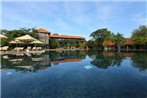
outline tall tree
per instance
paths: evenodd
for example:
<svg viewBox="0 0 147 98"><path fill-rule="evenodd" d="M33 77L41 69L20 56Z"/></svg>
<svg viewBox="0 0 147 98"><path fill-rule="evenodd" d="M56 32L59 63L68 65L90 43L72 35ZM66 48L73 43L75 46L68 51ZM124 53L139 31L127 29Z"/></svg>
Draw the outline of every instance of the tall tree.
<svg viewBox="0 0 147 98"><path fill-rule="evenodd" d="M92 32L90 36L94 38L92 39L95 39L96 42L98 47L102 47L102 43L104 42L105 38L108 38L106 37L112 33L106 29L108 28L101 28L103 29L99 29L93 32Z"/></svg>
<svg viewBox="0 0 147 98"><path fill-rule="evenodd" d="M141 50L142 48L147 42L147 26L146 25L142 25L137 29L136 29L132 32L132 36L131 37L134 41L137 46L138 44Z"/></svg>
<svg viewBox="0 0 147 98"><path fill-rule="evenodd" d="M124 43L124 38L122 34L118 33L115 35L115 41L118 51L119 52L120 52L120 48Z"/></svg>

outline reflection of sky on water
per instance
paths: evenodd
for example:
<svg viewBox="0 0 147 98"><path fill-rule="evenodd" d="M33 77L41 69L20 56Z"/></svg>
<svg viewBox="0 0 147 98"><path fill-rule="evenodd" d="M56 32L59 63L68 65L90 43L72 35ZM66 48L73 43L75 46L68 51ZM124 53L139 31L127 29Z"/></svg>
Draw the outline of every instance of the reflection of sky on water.
<svg viewBox="0 0 147 98"><path fill-rule="evenodd" d="M2 58L2 69L3 67L2 74L2 98L17 98L49 98L106 98L145 98L147 95L147 60L147 56L145 52L140 54L136 53L118 53L120 54L114 52L110 53L104 53L96 51L90 51L86 52L82 51L75 51L71 52L64 52L60 53L56 52L48 53L40 55L33 55L30 57L26 56L20 57L24 60L18 64L14 64L8 59L16 59L17 57L11 56L7 59ZM32 61L31 57L32 58L44 58L40 61ZM87 68L84 67L87 66Z"/></svg>

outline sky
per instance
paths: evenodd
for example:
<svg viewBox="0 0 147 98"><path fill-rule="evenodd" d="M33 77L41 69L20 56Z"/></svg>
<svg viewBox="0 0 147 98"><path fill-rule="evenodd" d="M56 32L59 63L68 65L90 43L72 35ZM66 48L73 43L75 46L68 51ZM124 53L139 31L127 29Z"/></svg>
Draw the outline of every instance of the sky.
<svg viewBox="0 0 147 98"><path fill-rule="evenodd" d="M44 28L51 32L52 33L56 33L66 35L76 35L85 37L87 41L88 40L92 38L88 36L97 29L106 28L116 34L117 32L121 33L127 38L131 36L133 30L138 28L141 25L147 25L147 2L143 0L137 1L133 0L127 1L128 0L120 1L122 0L116 1L117 0L110 1L86 0L87 1L81 0L74 1L62 0L53 0L55 1L39 0L35 1L35 0L30 1L16 0L4 0L6 1L2 1L1 6L0 14L1 14L0 18L2 19L1 28L4 29L19 29L24 27L28 28L31 27L40 28Z"/></svg>

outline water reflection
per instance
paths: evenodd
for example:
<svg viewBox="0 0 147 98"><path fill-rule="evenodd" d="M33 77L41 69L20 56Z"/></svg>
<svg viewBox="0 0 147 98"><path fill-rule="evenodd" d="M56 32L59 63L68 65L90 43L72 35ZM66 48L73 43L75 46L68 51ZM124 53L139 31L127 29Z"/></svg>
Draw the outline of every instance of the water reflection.
<svg viewBox="0 0 147 98"><path fill-rule="evenodd" d="M46 69L52 65L52 64L57 65L60 63L75 62L79 62L86 57L86 52L84 51L65 51L59 52L54 51L50 52L47 52L43 54L15 54L7 55L3 55L1 60L2 62L1 66L3 70L4 69L15 69L16 71L27 72L37 72L35 71Z"/></svg>
<svg viewBox="0 0 147 98"><path fill-rule="evenodd" d="M137 68L141 71L145 71L147 68L147 54L145 53L136 53L138 54L134 54L131 58L133 62L133 66Z"/></svg>
<svg viewBox="0 0 147 98"><path fill-rule="evenodd" d="M119 66L120 66L122 61L125 57L123 53L119 52L120 53L114 52L101 52L89 51L88 55L89 55L90 58L92 58L91 64L92 64L100 68L104 68L105 69L109 67L110 66L116 66L114 65Z"/></svg>
<svg viewBox="0 0 147 98"><path fill-rule="evenodd" d="M43 54L19 54L3 55L1 59L1 65L2 69L15 69L16 71L27 72L35 72L39 70L43 70L48 68L53 65L57 65L61 63L76 62L80 62L88 55L92 60L89 62L93 65L99 68L106 69L113 66L121 66L121 62L122 64L123 60L128 59L132 62L133 62L131 66L138 68L141 71L145 71L147 68L147 57L146 53L142 53L124 52L112 52L94 51L56 51L50 51L52 52L47 52Z"/></svg>
<svg viewBox="0 0 147 98"><path fill-rule="evenodd" d="M63 52L57 51L59 52L47 52L43 54L28 54L6 55L2 55L2 68L5 70L2 70L2 80L1 78L2 84L2 98L111 98L147 98L147 70L146 72L147 66L147 57L146 53L136 53L124 52L120 53L114 52L92 51L61 51Z"/></svg>

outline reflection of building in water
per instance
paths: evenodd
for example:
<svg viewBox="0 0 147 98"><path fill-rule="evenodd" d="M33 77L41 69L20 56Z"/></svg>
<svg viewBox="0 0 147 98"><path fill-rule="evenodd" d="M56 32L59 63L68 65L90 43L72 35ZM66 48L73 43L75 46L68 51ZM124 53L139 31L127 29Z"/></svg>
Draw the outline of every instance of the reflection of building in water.
<svg viewBox="0 0 147 98"><path fill-rule="evenodd" d="M130 52L125 52L123 53L125 57L131 57L129 58L133 57L134 53Z"/></svg>
<svg viewBox="0 0 147 98"><path fill-rule="evenodd" d="M106 56L111 56L109 57L114 56L116 55L116 52L103 52L103 55Z"/></svg>
<svg viewBox="0 0 147 98"><path fill-rule="evenodd" d="M83 60L81 59L85 59L86 55L86 53L85 52L73 51L63 51L62 53L60 52L51 52L49 53L50 57L50 62L53 64L63 63L72 62L79 62Z"/></svg>
<svg viewBox="0 0 147 98"><path fill-rule="evenodd" d="M65 59L61 60L52 61L49 63L57 64L62 63L75 62L79 62L83 60L84 59Z"/></svg>

